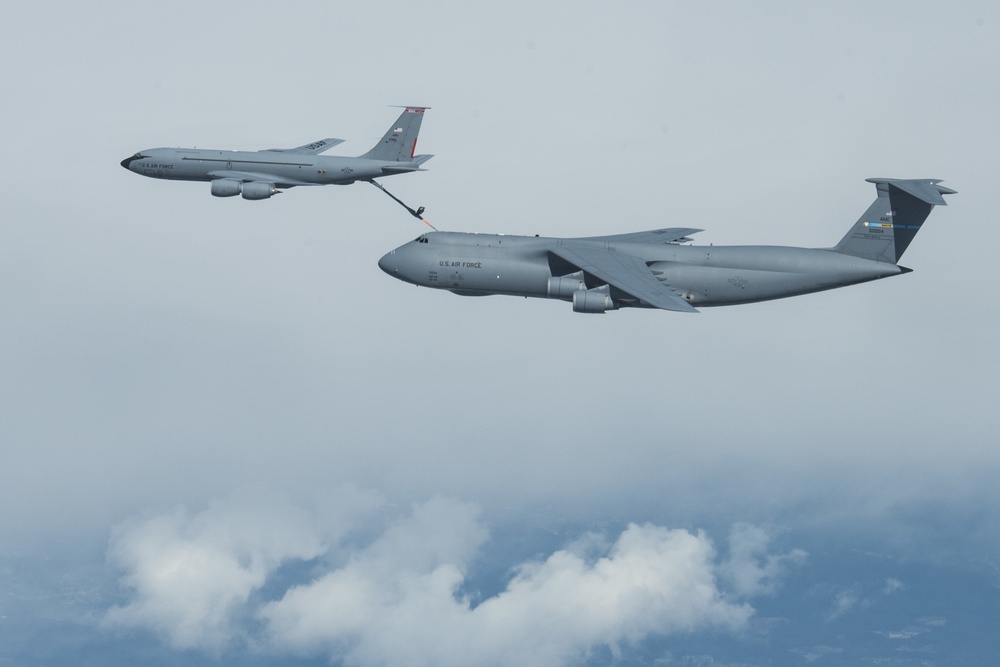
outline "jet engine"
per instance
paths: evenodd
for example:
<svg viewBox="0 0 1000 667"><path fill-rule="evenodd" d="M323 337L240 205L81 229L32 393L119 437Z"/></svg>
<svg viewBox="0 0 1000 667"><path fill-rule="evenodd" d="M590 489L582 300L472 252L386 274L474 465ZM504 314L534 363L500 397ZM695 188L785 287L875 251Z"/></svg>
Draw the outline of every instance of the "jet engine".
<svg viewBox="0 0 1000 667"><path fill-rule="evenodd" d="M260 200L269 198L273 195L279 193L274 184L255 181L244 183L242 187L242 198L249 200Z"/></svg>
<svg viewBox="0 0 1000 667"><path fill-rule="evenodd" d="M576 290L572 295L573 311L583 313L603 313L609 310L617 307L610 295L609 286L605 285L604 286L589 290Z"/></svg>
<svg viewBox="0 0 1000 667"><path fill-rule="evenodd" d="M547 294L548 298L563 298L567 299L572 298L575 292L587 289L584 280L584 276L582 270L565 276L557 277L549 277L547 287Z"/></svg>
<svg viewBox="0 0 1000 667"><path fill-rule="evenodd" d="M230 197L240 194L241 188L241 182L234 179L219 179L211 181L211 195L218 197Z"/></svg>

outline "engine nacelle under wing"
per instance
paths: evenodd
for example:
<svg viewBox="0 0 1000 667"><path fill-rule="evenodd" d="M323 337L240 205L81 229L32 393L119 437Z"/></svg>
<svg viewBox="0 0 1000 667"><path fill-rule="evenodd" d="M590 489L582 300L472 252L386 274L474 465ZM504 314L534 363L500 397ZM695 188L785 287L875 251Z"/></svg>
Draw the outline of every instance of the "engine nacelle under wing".
<svg viewBox="0 0 1000 667"><path fill-rule="evenodd" d="M249 200L260 200L270 198L272 195L280 193L275 187L274 184L256 181L243 183L242 190L242 198Z"/></svg>
<svg viewBox="0 0 1000 667"><path fill-rule="evenodd" d="M211 182L211 195L218 197L229 197L238 195L241 191L241 181L234 179L216 179Z"/></svg>
<svg viewBox="0 0 1000 667"><path fill-rule="evenodd" d="M549 277L547 287L547 294L548 298L566 299L572 298L575 292L580 291L584 291L587 289L584 281L584 276L582 270L568 275L559 277Z"/></svg>
<svg viewBox="0 0 1000 667"><path fill-rule="evenodd" d="M589 290L580 290L573 292L572 296L573 308L573 312L588 313L603 313L609 310L615 309L617 306L610 295L610 290L608 284L601 287Z"/></svg>

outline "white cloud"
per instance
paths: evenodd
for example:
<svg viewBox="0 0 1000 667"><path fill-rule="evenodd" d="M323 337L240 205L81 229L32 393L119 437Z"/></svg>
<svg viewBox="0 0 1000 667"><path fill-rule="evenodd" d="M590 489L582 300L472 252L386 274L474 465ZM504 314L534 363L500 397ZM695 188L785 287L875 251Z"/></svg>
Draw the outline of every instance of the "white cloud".
<svg viewBox="0 0 1000 667"><path fill-rule="evenodd" d="M592 562L568 551L558 551L542 562L523 565L504 592L486 601L466 615L466 624L476 643L490 647L493 652L481 656L477 664L564 664L577 661L598 643L615 649L619 644L636 642L651 634L668 634L716 627L731 630L742 628L754 611L749 605L727 601L716 583L713 547L705 535L653 526L631 524L605 555ZM463 656L456 653L448 662L461 665Z"/></svg>
<svg viewBox="0 0 1000 667"><path fill-rule="evenodd" d="M320 523L306 511L274 499L244 501L215 501L205 510L192 516L181 507L167 514L123 524L114 531L109 552L110 561L127 571L121 582L133 593L130 603L110 609L103 619L106 627L149 628L164 636L174 648L221 651L244 633L235 620L253 592L263 586L269 574L288 559L311 559L327 551L329 539L344 530L345 524ZM352 502L366 508L373 500L369 494L356 493Z"/></svg>
<svg viewBox="0 0 1000 667"><path fill-rule="evenodd" d="M886 596L906 589L906 585L901 581L893 577L888 577L884 583L883 592Z"/></svg>
<svg viewBox="0 0 1000 667"><path fill-rule="evenodd" d="M751 524L741 523L733 526L728 539L729 545L729 558L720 565L720 574L737 594L747 597L774 593L782 576L789 567L799 565L805 562L808 553L800 549L795 549L786 554L774 555L767 553L772 536L761 528Z"/></svg>
<svg viewBox="0 0 1000 667"><path fill-rule="evenodd" d="M792 652L801 655L807 663L811 663L832 655L836 655L842 653L843 649L839 647L833 647L826 645L818 645L808 649L792 649Z"/></svg>
<svg viewBox="0 0 1000 667"><path fill-rule="evenodd" d="M334 529L310 512L281 502L273 509L244 509L236 502L217 502L194 516L182 510L120 526L112 540L111 559L126 571L123 579L132 599L105 614L106 627L149 629L174 646L219 653L243 643L270 652L328 656L351 665L557 665L578 662L599 645L616 652L649 636L713 629L741 631L754 612L747 598L771 591L786 564L802 559L799 551L781 557L767 555L768 534L750 525L738 525L732 532L728 559L720 563L707 535L652 525L630 524L611 544L597 534L586 534L545 558L517 564L503 590L477 603L475 591L466 591L468 573L477 562L487 558L488 534L475 505L436 497L390 519L367 543L352 546L343 542L350 522L341 520ZM296 559L315 559L324 569L311 581L289 586L270 602L255 595L282 564ZM340 509L341 515L373 527L372 503L356 502Z"/></svg>
<svg viewBox="0 0 1000 667"><path fill-rule="evenodd" d="M455 592L463 580L465 568L488 535L476 520L477 509L470 505L438 499L414 507L411 516L392 525L374 543L358 552L343 565L307 585L291 588L282 600L264 605L259 614L268 624L270 637L276 645L307 653L325 649L339 651L344 644L359 644L362 651L365 637L378 634L380 628L392 626L398 640L420 641L406 626L446 621L464 601L455 599ZM392 637L375 637L391 642Z"/></svg>
<svg viewBox="0 0 1000 667"><path fill-rule="evenodd" d="M856 586L855 588L841 590L836 593L830 609L827 615L828 621L832 621L838 618L860 606L865 607L869 606L869 602L862 598Z"/></svg>
<svg viewBox="0 0 1000 667"><path fill-rule="evenodd" d="M826 616L828 621L833 621L844 615L860 609L867 609L879 603L882 598L895 594L906 589L906 584L893 576L885 579L877 590L875 585L857 583L849 587L839 589L834 592L832 602Z"/></svg>
<svg viewBox="0 0 1000 667"><path fill-rule="evenodd" d="M714 583L711 545L705 536L656 527L631 525L605 555L590 564L579 555L561 549L543 561L521 565L504 591L473 608L468 597L458 594L468 561L424 560L419 564L410 558L410 549L416 548L418 560L426 555L420 545L398 543L392 568L370 567L370 557L379 562L386 552L381 541L347 565L309 585L293 589L282 600L268 605L261 611L275 643L306 653L326 648L358 664L469 665L517 664L562 665L584 655L594 645L637 641L650 634L693 630L709 627L739 628L753 612L748 605L727 603ZM460 517L473 535L467 547L473 547L479 529L465 517ZM401 532L421 537L406 526Z"/></svg>

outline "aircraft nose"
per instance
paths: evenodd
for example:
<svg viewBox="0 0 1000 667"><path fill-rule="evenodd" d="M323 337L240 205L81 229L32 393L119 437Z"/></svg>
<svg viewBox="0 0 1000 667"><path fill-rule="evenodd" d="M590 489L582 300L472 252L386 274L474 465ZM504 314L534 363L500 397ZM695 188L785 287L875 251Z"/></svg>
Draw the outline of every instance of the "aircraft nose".
<svg viewBox="0 0 1000 667"><path fill-rule="evenodd" d="M392 251L386 254L379 260L378 265L381 270L390 275L394 275L397 271L393 257L396 251Z"/></svg>
<svg viewBox="0 0 1000 667"><path fill-rule="evenodd" d="M141 159L145 159L147 156L141 153L137 153L124 159L120 162L121 166L126 169L130 169L130 166L133 161Z"/></svg>

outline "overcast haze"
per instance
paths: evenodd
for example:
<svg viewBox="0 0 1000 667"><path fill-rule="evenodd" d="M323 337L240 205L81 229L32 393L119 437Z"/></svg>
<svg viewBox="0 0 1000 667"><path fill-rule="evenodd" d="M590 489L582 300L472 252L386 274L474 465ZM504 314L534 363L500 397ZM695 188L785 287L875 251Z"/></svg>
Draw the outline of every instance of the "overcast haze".
<svg viewBox="0 0 1000 667"><path fill-rule="evenodd" d="M1 28L5 200L0 251L0 664L296 665L987 664L995 658L1000 604L997 301L1000 10L991 2L791 3L233 3L34 3L9 7ZM383 185L444 230L576 237L670 226L704 228L696 243L833 246L875 197L868 177L939 178L959 192L934 211L901 262L915 272L893 279L787 300L684 314L632 309L599 316L576 315L565 302L505 297L471 299L400 283L378 270L379 256L428 229L369 184L299 188L260 203L210 197L208 184L158 181L126 172L118 163L138 150L160 146L246 149L297 146L329 135L347 140L329 154L360 155L377 141L405 104L427 106L417 152L435 154L424 172L386 178Z"/></svg>

